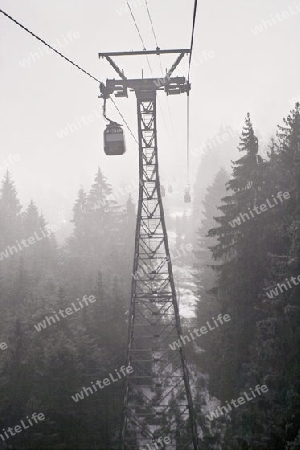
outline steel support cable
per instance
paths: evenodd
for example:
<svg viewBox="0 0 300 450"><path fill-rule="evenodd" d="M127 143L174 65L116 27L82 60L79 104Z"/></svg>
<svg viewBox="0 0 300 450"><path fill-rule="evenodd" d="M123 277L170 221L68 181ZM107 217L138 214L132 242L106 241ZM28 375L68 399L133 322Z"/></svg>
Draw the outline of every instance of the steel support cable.
<svg viewBox="0 0 300 450"><path fill-rule="evenodd" d="M68 58L53 47L47 43L42 39L32 32L27 28L8 14L2 10L0 8L0 12L27 32L41 42L46 46L52 50L64 59L83 72L91 78L93 79L99 83L102 83L98 79L82 68L73 61Z"/></svg>
<svg viewBox="0 0 300 450"><path fill-rule="evenodd" d="M49 48L68 62L97 82L101 85L103 83L87 71L82 68L73 61L64 55L41 38L34 33L11 16L1 9L0 8L0 12L9 19L27 32L32 36ZM115 108L134 139L137 143L137 140L134 135L130 128L113 99L111 98L110 97Z"/></svg>
<svg viewBox="0 0 300 450"><path fill-rule="evenodd" d="M128 1L127 0L127 5L129 9L131 17L132 17L133 22L138 34L140 40L142 44L143 50L146 51L146 47L140 31L136 20L132 10ZM152 71L152 69L149 60L148 56L146 55L148 66L150 70L151 73Z"/></svg>
<svg viewBox="0 0 300 450"><path fill-rule="evenodd" d="M187 166L186 164L187 172L187 184L189 187L189 171L190 149L190 101L189 90L188 88L187 95L187 151L186 160ZM190 75L192 56L193 49L194 43L194 36L196 20L197 12L197 8L198 4L197 0L194 0L193 18L192 25L192 31L190 49L189 61L188 72L188 85L190 82Z"/></svg>
<svg viewBox="0 0 300 450"><path fill-rule="evenodd" d="M134 15L130 6L129 2L127 0L127 5L128 7L132 18L136 29L138 33L138 34L143 46L143 50L146 50L144 42L142 37L138 26Z"/></svg>
<svg viewBox="0 0 300 450"><path fill-rule="evenodd" d="M155 32L153 23L151 15L149 9L148 5L147 0L144 0L145 2L146 7L148 16L151 26L153 35L155 40L156 46L156 48L159 48L158 43L157 37Z"/></svg>
<svg viewBox="0 0 300 450"><path fill-rule="evenodd" d="M159 49L158 41L157 36L155 32L154 25L149 8L147 0L144 0L147 11L148 16L150 23L156 46L157 49ZM172 119L170 106L168 97L167 96L167 101L168 113L171 125L171 128L174 136L175 133L173 121ZM160 69L161 69L162 77L164 77L164 73L162 65L161 55L159 55ZM175 145L177 148L177 144L175 140Z"/></svg>
<svg viewBox="0 0 300 450"><path fill-rule="evenodd" d="M138 144L138 142L136 138L130 128L128 124L123 115L116 104L113 98L111 97L109 97L113 104L115 108L119 114L123 121L125 125L129 131L136 143Z"/></svg>
<svg viewBox="0 0 300 450"><path fill-rule="evenodd" d="M139 37L143 47L143 50L146 50L145 44L138 26L134 15L129 3L128 0L127 1L127 5L129 9L130 13ZM165 127L165 128L167 131L168 137L171 145L172 147L172 142L169 129L166 122L165 116L164 116L160 101L159 97L158 99L158 103L162 116ZM153 77L153 72L148 56L146 55L148 66L150 71Z"/></svg>
<svg viewBox="0 0 300 450"><path fill-rule="evenodd" d="M189 153L190 147L190 97L188 92L187 99L187 157L186 161L187 179L187 186L189 186L189 174L190 156L190 151Z"/></svg>
<svg viewBox="0 0 300 450"><path fill-rule="evenodd" d="M153 21L151 16L150 11L149 9L147 0L143 0L145 1L145 5L147 10L148 17L151 25L152 33L153 34L157 50L158 49L159 49L158 41L157 36L155 32ZM162 72L162 76L164 76L162 64L161 60L161 56L159 53L160 67Z"/></svg>
<svg viewBox="0 0 300 450"><path fill-rule="evenodd" d="M192 25L192 32L190 48L189 62L188 75L188 82L190 78L190 72L191 66L192 56L194 41L194 34L196 21L197 11L197 4L198 4L197 0L194 0L193 20Z"/></svg>

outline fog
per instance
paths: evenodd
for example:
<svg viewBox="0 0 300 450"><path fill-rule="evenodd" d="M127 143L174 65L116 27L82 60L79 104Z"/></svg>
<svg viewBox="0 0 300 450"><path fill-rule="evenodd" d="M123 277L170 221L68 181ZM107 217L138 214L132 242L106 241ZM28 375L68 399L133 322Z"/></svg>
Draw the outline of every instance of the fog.
<svg viewBox="0 0 300 450"><path fill-rule="evenodd" d="M300 88L299 80L300 2L283 0L235 0L198 2L190 0L50 0L0 0L1 115L0 120L0 430L0 447L17 449L178 450L295 450L299 448L300 248ZM126 98L113 89L105 96L114 79L119 83L131 83ZM127 51L110 62L98 54ZM168 72L182 52L184 56L170 76Z"/></svg>

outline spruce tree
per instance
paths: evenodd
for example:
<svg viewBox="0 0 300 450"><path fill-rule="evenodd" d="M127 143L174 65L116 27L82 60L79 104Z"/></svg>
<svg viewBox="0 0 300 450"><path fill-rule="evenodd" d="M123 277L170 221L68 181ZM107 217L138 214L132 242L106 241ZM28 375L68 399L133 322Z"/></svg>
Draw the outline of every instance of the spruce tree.
<svg viewBox="0 0 300 450"><path fill-rule="evenodd" d="M209 231L209 236L217 238L217 244L212 246L213 257L216 261L214 268L218 274L216 287L212 291L218 298L222 311L229 313L231 317L231 325L225 333L224 328L219 331L223 339L223 348L219 349L217 364L222 372L219 395L231 398L236 389L236 376L238 375L240 386L243 382L243 365L245 361L255 322L255 312L254 307L257 303L263 280L265 262L263 229L259 227L259 216L252 217L250 211L264 202L262 188L264 176L264 164L258 156L258 140L254 133L249 113L247 114L238 149L242 154L241 158L233 163L233 175L228 184L229 194L222 199L222 204L218 209L224 214L215 218L219 226ZM239 218L239 224L233 225L233 220Z"/></svg>
<svg viewBox="0 0 300 450"><path fill-rule="evenodd" d="M1 247L5 246L13 242L19 237L20 233L20 216L21 206L17 196L17 193L15 185L11 178L11 174L7 171L2 181L0 191L0 225L2 233Z"/></svg>

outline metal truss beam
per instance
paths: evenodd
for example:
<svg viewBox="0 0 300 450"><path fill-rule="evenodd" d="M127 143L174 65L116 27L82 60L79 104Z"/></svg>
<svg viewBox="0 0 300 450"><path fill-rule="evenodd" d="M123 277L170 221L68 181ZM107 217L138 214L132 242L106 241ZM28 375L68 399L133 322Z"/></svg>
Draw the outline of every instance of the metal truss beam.
<svg viewBox="0 0 300 450"><path fill-rule="evenodd" d="M160 48L156 48L158 49L152 50L135 51L123 52L116 52L102 53L98 53L99 58L103 57L122 56L134 56L149 55L153 54L157 55L164 54L176 54L180 53L189 54L191 53L191 49L179 49L165 50L161 50Z"/></svg>
<svg viewBox="0 0 300 450"><path fill-rule="evenodd" d="M133 372L127 376L124 401L124 419L122 431L122 450L136 450L153 442L160 437L168 437L172 442L164 446L165 450L197 450L197 434L193 410L188 371L183 348L172 350L169 345L182 336L166 228L159 180L156 119L156 89L148 90L136 90L138 115L139 147L139 175L140 179L132 286L132 295L129 316L129 328L127 362L133 367Z"/></svg>

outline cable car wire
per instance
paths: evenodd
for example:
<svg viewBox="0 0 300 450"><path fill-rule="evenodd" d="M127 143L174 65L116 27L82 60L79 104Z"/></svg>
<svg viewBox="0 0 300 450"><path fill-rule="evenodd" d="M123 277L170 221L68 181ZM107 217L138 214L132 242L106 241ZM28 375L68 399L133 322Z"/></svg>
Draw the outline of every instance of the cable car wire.
<svg viewBox="0 0 300 450"><path fill-rule="evenodd" d="M132 18L133 22L138 34L140 40L142 44L143 50L145 51L147 50L143 39L139 28L137 24L137 22L134 15L132 10L128 1L127 0L127 4ZM151 73L152 73L152 69L150 64L148 56L146 55L147 62Z"/></svg>
<svg viewBox="0 0 300 450"><path fill-rule="evenodd" d="M11 16L1 9L0 8L0 12L9 19L27 32L39 41L52 50L68 62L87 75L94 80L101 84L102 82L78 65L73 61L64 55L45 41L15 19ZM137 144L137 140L134 135L127 122L114 101L110 96L109 98L111 99L114 106L118 113L122 119L125 125L134 139Z"/></svg>
<svg viewBox="0 0 300 450"><path fill-rule="evenodd" d="M189 181L190 175L189 177L190 167L190 102L189 89L187 92L187 152L186 157L187 185L189 188ZM190 82L190 74L192 58L193 49L194 41L194 36L196 20L197 12L197 8L198 4L197 0L194 0L193 18L192 27L192 31L190 49L189 62L188 71L188 75L187 79L188 81L188 85Z"/></svg>
<svg viewBox="0 0 300 450"><path fill-rule="evenodd" d="M197 0L195 0L194 3L193 18L192 31L190 49L189 61L188 76L188 82L190 78L190 72L191 66L192 56L194 41L194 36L196 20L197 12L197 8L198 4Z"/></svg>
<svg viewBox="0 0 300 450"><path fill-rule="evenodd" d="M190 102L189 91L187 91L187 143L186 166L186 172L187 184L189 187L190 155ZM188 75L187 79L189 85L190 77L190 72L191 68L192 56L194 41L195 23L196 25L197 8L198 4L197 0L195 0L194 3L193 15L192 30L190 49L191 51L189 56ZM153 22L148 5L147 0L144 0L146 7L153 34L156 44L157 48L159 48L158 43L157 37L155 31ZM168 108L171 121L172 121L170 111L169 102L168 104ZM161 59L160 62L161 65ZM162 64L161 67L162 70Z"/></svg>
<svg viewBox="0 0 300 450"><path fill-rule="evenodd" d="M186 165L186 170L187 186L189 186L189 182L190 162L190 97L191 96L187 95L187 146Z"/></svg>
<svg viewBox="0 0 300 450"><path fill-rule="evenodd" d="M143 47L143 50L146 50L146 48L142 37L138 26L134 15L132 11L131 7L128 1L127 0L127 5L128 7L132 18L137 31L140 39L142 43Z"/></svg>
<svg viewBox="0 0 300 450"><path fill-rule="evenodd" d="M156 46L157 49L159 49L158 41L157 36L155 32L154 25L151 15L147 0L144 0L148 16L150 23ZM171 128L173 135L173 137L175 133L174 128L169 101L169 99L167 96L167 103L169 119L170 119ZM162 77L164 77L164 71L163 71L161 55L159 53L160 70L161 68ZM177 143L175 140L175 146L177 149ZM170 133L167 130L168 134ZM163 117L164 123L165 121Z"/></svg>
<svg viewBox="0 0 300 450"><path fill-rule="evenodd" d="M123 121L133 138L138 145L138 142L136 138L130 128L124 117L116 104L113 98L111 97L109 97L113 104Z"/></svg>
<svg viewBox="0 0 300 450"><path fill-rule="evenodd" d="M64 59L83 72L91 78L100 83L100 80L99 80L88 72L82 68L73 61L68 58L46 42L23 25L8 14L4 11L0 9L0 12L12 21L30 34L45 45L46 46L52 50Z"/></svg>
<svg viewBox="0 0 300 450"><path fill-rule="evenodd" d="M155 40L156 46L158 49L159 47L157 37L155 32L153 23L151 15L149 9L148 5L147 0L144 0L145 2L146 7L147 11L151 26L153 35Z"/></svg>
<svg viewBox="0 0 300 450"><path fill-rule="evenodd" d="M129 4L128 0L127 0L127 4L132 18L134 24L137 31L144 50L145 51L147 50L136 20L132 10ZM162 116L163 121L165 126L165 128L167 131L168 138L172 147L172 141L169 129L167 125L165 117L163 113L162 107L160 101L159 97L158 99L158 103ZM147 54L146 57L148 66L153 78L154 78L153 71Z"/></svg>
<svg viewBox="0 0 300 450"><path fill-rule="evenodd" d="M150 11L149 9L147 0L144 0L147 11L148 17L151 25L152 31L154 38L157 50L158 49L159 49L158 41L157 36L155 32L153 21L151 16ZM159 53L160 66L162 74L162 76L164 76L162 64L161 57L161 56Z"/></svg>

